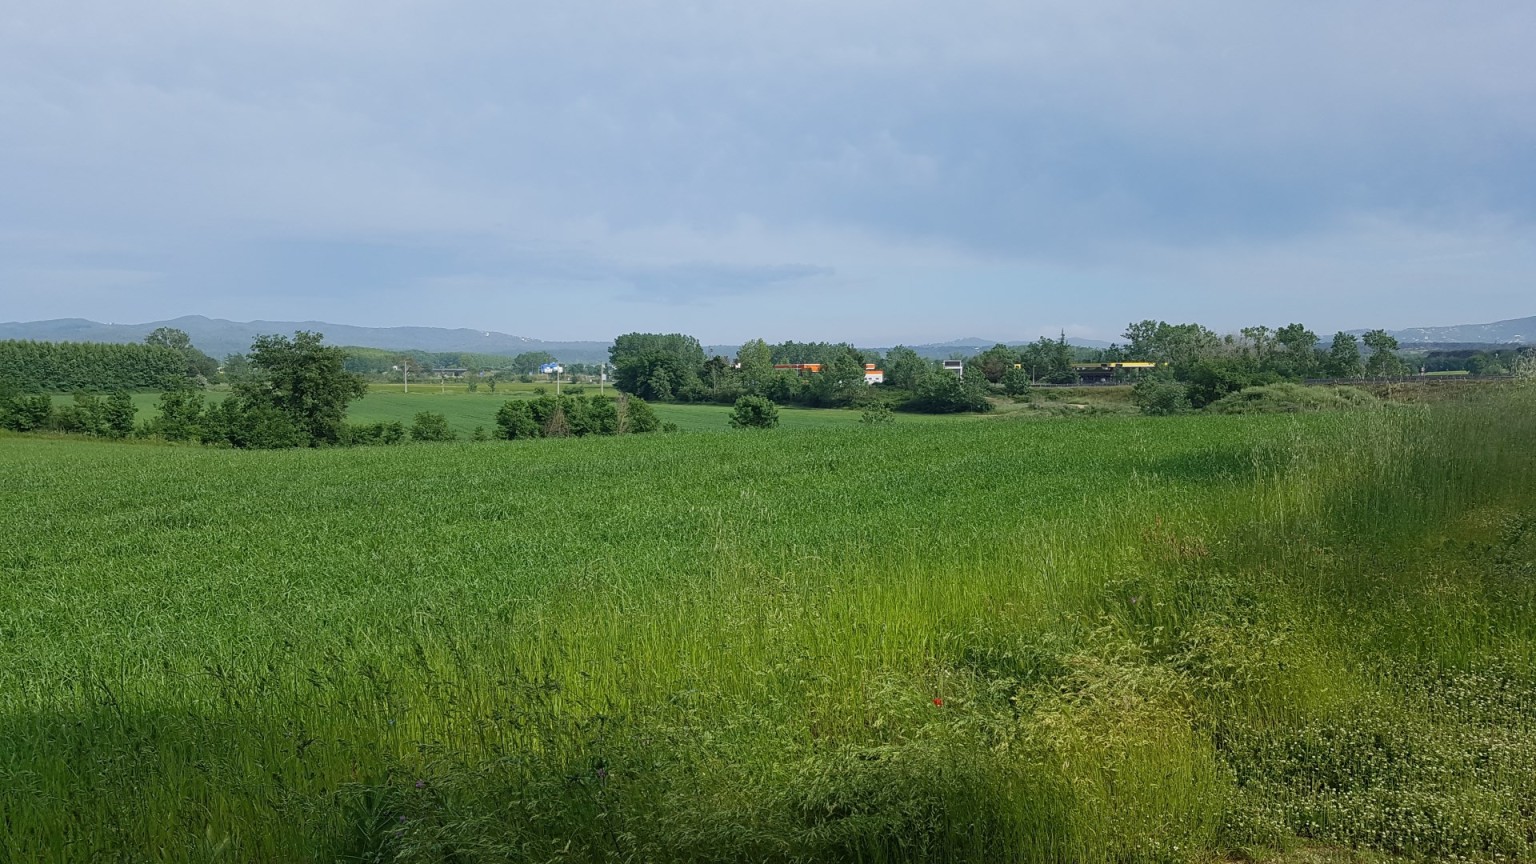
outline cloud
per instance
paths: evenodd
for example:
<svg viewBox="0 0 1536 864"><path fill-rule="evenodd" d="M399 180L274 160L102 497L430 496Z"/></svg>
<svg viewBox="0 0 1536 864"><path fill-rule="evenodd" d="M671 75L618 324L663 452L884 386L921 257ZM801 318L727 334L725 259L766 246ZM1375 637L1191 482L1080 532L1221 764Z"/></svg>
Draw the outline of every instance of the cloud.
<svg viewBox="0 0 1536 864"><path fill-rule="evenodd" d="M1491 0L1473 12L1425 0L1258 6L1208 0L934 4L917 0L796 0L765 6L580 0L534 7L481 2L121 3L20 1L0 22L0 241L16 270L144 270L162 273L155 314L255 307L276 318L305 314L294 307L356 309L346 301L462 277L487 284L483 314L542 315L528 296L557 290L593 307L592 326L619 331L638 305L726 331L743 315L792 316L754 303L764 294L837 283L841 325L904 331L904 315L929 316L934 281L977 298L967 311L941 310L958 332L980 332L1008 309L1054 321L1084 320L1060 284L1155 298L1166 307L1195 309L1207 295L1257 315L1269 295L1244 296L1243 286L1349 272L1347 293L1365 305L1398 296L1403 280L1434 287L1416 295L1427 320L1456 308L1435 291L1498 308L1529 270L1525 256L1500 253L1398 267L1422 236L1522 238L1536 221L1536 68L1527 60L1536 7L1521 0ZM73 296L67 279L27 303L38 314L68 314ZM1297 294L1297 317L1330 314L1336 307ZM1372 220L1402 226L1352 246ZM70 237L66 245L9 244L17 236Z"/></svg>

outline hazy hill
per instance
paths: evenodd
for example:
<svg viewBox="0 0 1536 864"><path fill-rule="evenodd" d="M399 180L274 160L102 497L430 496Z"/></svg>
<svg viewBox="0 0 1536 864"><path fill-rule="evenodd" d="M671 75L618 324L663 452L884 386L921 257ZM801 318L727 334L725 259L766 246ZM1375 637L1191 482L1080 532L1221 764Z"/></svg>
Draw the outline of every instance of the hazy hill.
<svg viewBox="0 0 1536 864"><path fill-rule="evenodd" d="M256 336L275 333L290 334L299 329L322 332L328 343L400 350L418 350L438 353L457 352L509 355L532 351L546 351L567 362L599 362L607 359L608 342L587 341L569 342L549 342L493 331L423 327L370 328L313 321L261 321L239 322L196 316L186 316L174 319L137 324L105 324L77 318L29 322L0 323L0 339L26 339L46 341L86 341L116 343L138 342L157 327L174 327L187 332L196 346L216 358L247 350Z"/></svg>
<svg viewBox="0 0 1536 864"><path fill-rule="evenodd" d="M1427 343L1493 344L1519 343L1524 344L1536 344L1536 316L1481 324L1410 328L1391 332L1403 346L1416 345Z"/></svg>

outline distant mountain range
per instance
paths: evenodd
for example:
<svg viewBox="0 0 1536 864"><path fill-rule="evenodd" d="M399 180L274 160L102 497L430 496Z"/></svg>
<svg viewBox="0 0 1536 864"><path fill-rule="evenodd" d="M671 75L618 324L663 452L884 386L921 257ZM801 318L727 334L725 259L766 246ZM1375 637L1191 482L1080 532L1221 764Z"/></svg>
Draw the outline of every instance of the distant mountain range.
<svg viewBox="0 0 1536 864"><path fill-rule="evenodd" d="M217 358L246 351L257 335L290 334L300 329L321 332L329 344L401 350L417 350L438 353L469 352L512 356L526 352L545 351L566 362L598 362L607 360L609 341L548 342L494 331L424 327L371 328L312 321L261 321L239 322L196 316L186 316L175 319L137 324L105 324L77 318L29 322L0 323L0 339L25 339L45 341L80 341L118 343L138 342L158 327L171 327L185 331L198 348Z"/></svg>
<svg viewBox="0 0 1536 864"><path fill-rule="evenodd" d="M1536 316L1481 324L1410 328L1390 332L1403 347L1437 344L1485 345L1490 344L1536 344ZM1358 334L1366 331L1350 331Z"/></svg>
<svg viewBox="0 0 1536 864"><path fill-rule="evenodd" d="M25 339L45 341L138 342L157 327L173 327L187 332L196 346L217 358L246 351L256 336L305 330L322 332L330 344L439 353L478 353L510 356L526 352L546 351L567 363L606 361L610 341L546 341L493 331L428 327L371 328L314 321L263 321L237 322L195 315L139 324L106 324L77 318L0 323L0 339ZM1536 344L1536 316L1487 324L1411 328L1391 332L1405 348L1443 345ZM925 357L946 358L953 354L973 355L997 343L975 337L909 346ZM709 345L707 353L734 356L739 345ZM1107 347L1110 343L1096 340L1068 339L1071 345L1092 348Z"/></svg>

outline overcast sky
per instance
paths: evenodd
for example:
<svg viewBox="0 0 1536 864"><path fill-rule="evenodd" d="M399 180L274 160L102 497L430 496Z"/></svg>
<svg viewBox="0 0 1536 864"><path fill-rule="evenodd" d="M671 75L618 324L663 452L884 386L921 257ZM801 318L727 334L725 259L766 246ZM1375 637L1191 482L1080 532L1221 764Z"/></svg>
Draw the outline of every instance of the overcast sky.
<svg viewBox="0 0 1536 864"><path fill-rule="evenodd" d="M852 339L865 345L1056 334L1113 339L1131 319L1199 320L1219 329L1302 320L1317 329L1474 323L1536 314L1536 9L1532 1L1061 2L565 0L550 3L281 0L5 0L0 15L0 321L68 317L132 323L181 315L475 327L547 339L607 338L625 330L684 330L712 343L750 338Z"/></svg>

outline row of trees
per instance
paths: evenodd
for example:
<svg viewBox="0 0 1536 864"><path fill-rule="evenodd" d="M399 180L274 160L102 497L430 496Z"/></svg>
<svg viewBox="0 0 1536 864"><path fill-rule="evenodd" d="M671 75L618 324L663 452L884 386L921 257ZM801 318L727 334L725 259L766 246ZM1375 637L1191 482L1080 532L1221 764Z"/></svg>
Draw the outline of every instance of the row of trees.
<svg viewBox="0 0 1536 864"><path fill-rule="evenodd" d="M722 356L708 357L698 340L684 334L629 333L618 337L610 350L615 385L622 392L655 401L734 403L743 396L762 397L775 403L822 407L879 404L893 404L908 410L938 412L990 410L983 380L961 379L941 369L938 363L904 347L893 348L885 355L845 343L810 343L788 342L771 345L757 338L742 345L735 360ZM865 384L865 364L884 368L886 387L872 388ZM778 365L820 363L820 372L809 374L774 367Z"/></svg>
<svg viewBox="0 0 1536 864"><path fill-rule="evenodd" d="M127 391L117 391L104 398L93 394L77 393L71 405L55 408L52 397L46 394L21 394L8 388L0 391L0 429L22 432L55 431L116 439L127 437L135 432L134 419L136 410Z"/></svg>
<svg viewBox="0 0 1536 864"><path fill-rule="evenodd" d="M653 409L641 399L622 395L617 398L593 396L544 395L531 400L515 400L506 402L498 411L496 417L497 437L508 440L548 437L580 437L591 435L643 434L656 431L662 426Z"/></svg>
<svg viewBox="0 0 1536 864"><path fill-rule="evenodd" d="M187 361L184 355L172 348L150 344L121 344L0 340L0 382L21 393L76 392L110 393L116 391L157 390L178 386L187 379Z"/></svg>
<svg viewBox="0 0 1536 864"><path fill-rule="evenodd" d="M1372 330L1359 337L1345 332L1336 333L1325 348L1317 334L1297 322L1275 329L1264 326L1248 327L1224 337L1198 324L1176 324L1147 320L1129 325L1124 335L1127 344L1106 350L1106 360L1131 359L1161 362L1165 367L1137 385L1137 400L1151 413L1167 413L1187 407L1199 409L1231 393L1250 387L1315 378L1356 379L1366 377L1399 377L1411 371L1398 354L1398 341L1384 330Z"/></svg>

